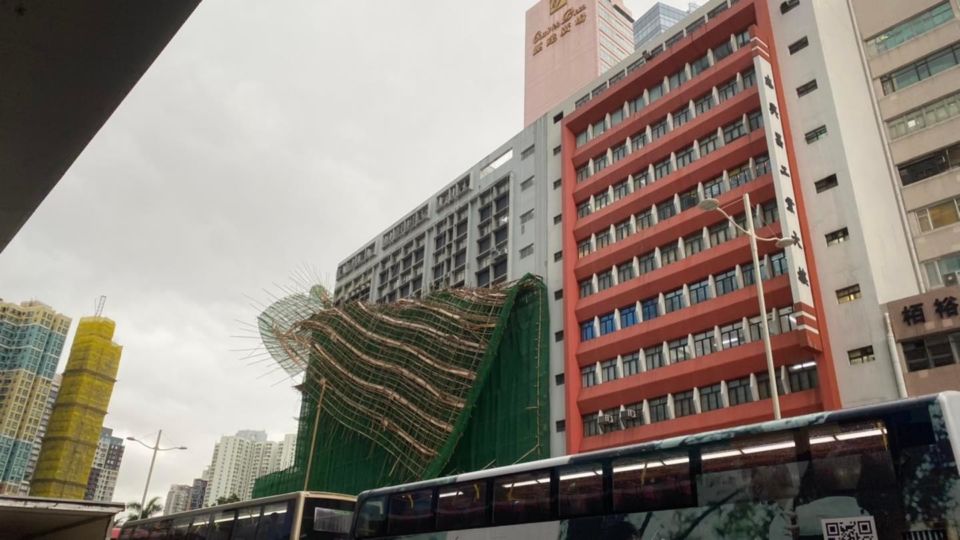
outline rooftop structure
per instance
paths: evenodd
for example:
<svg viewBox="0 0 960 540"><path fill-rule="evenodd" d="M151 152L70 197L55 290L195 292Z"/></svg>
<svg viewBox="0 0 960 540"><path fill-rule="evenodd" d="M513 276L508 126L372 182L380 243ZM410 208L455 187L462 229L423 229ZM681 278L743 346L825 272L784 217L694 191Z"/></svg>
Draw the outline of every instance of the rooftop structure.
<svg viewBox="0 0 960 540"><path fill-rule="evenodd" d="M664 2L658 1L642 15L635 20L633 24L634 47L638 51L643 51L648 43L655 38L671 29L696 9L697 4L690 3L688 10L679 9Z"/></svg>

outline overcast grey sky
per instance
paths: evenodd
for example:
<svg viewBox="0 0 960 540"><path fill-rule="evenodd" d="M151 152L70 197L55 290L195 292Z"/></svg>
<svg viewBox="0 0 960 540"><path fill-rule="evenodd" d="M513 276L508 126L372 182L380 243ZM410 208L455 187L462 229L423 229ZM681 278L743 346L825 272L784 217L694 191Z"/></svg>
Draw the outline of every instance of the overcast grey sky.
<svg viewBox="0 0 960 540"><path fill-rule="evenodd" d="M216 439L241 429L264 429L274 438L294 432L299 396L271 365L247 365L238 350L251 345L243 326L257 316L248 297L265 302L299 269L308 267L332 286L337 262L522 128L523 48L524 13L534 0L451 1L331 0L269 2L246 0L205 0L13 241L0 255L0 296L9 302L37 298L74 319L91 314L97 295L108 295L105 314L117 321L116 341L125 347L106 425L122 436L152 438L161 427L166 445L187 445L190 450L159 455L149 494L164 497L171 483L190 483L209 462ZM114 499L125 502L141 498L150 451L128 444ZM636 15L653 0L627 0Z"/></svg>

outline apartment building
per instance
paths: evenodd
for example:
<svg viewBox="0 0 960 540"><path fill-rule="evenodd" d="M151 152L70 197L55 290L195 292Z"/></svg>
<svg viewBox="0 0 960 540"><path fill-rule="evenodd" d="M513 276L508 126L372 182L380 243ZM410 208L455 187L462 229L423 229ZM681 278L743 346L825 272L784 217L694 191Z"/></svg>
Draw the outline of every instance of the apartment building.
<svg viewBox="0 0 960 540"><path fill-rule="evenodd" d="M113 435L113 429L104 427L101 432L88 479L86 491L83 499L88 500L109 502L113 500L113 496L125 448L123 439Z"/></svg>
<svg viewBox="0 0 960 540"><path fill-rule="evenodd" d="M185 496L186 504L194 504L202 490L203 506L213 506L219 498L228 498L235 494L241 500L250 500L256 478L291 466L293 454L286 446L295 446L296 435L286 435L282 441L269 441L265 431L243 430L232 436L224 436L216 443L209 468L201 482L194 481L193 492Z"/></svg>

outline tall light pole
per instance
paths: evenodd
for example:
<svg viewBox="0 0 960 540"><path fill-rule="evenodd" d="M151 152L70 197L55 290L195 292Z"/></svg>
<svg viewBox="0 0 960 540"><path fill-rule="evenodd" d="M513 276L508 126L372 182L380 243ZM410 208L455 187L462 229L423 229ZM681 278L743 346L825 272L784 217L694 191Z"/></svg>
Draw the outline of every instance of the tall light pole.
<svg viewBox="0 0 960 540"><path fill-rule="evenodd" d="M126 440L136 442L149 449L152 450L152 456L143 494L141 501L140 514L140 520L149 516L144 516L145 506L147 496L157 453L160 451L183 450L187 450L186 446L163 448L159 447L162 434L162 429L158 431L155 444L151 446L131 436L126 437Z"/></svg>
<svg viewBox="0 0 960 540"><path fill-rule="evenodd" d="M775 369L764 295L763 278L760 269L757 241L775 242L778 247L784 248L797 244L793 238L765 238L756 236L753 218L753 211L750 201L749 194L743 194L743 201L746 217L747 229L743 228L726 212L720 206L719 201L710 197L703 200L697 205L701 209L707 211L717 211L724 215L737 229L749 236L754 272L754 282L756 287L761 320L761 330L767 367L769 383L769 391L773 405L774 419L781 420L781 412L778 389L776 383L776 373Z"/></svg>

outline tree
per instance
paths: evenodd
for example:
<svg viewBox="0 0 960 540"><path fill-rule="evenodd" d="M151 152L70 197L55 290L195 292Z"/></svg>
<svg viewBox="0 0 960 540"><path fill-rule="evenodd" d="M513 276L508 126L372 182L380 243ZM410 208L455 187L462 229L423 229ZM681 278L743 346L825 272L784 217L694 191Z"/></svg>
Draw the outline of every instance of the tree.
<svg viewBox="0 0 960 540"><path fill-rule="evenodd" d="M232 494L228 497L221 497L223 496L217 498L215 504L220 505L232 503L241 501L237 494Z"/></svg>
<svg viewBox="0 0 960 540"><path fill-rule="evenodd" d="M138 502L133 502L127 503L126 507L128 511L126 518L127 521L132 520L145 519L161 512L163 508L160 503L160 497L153 497L147 501L144 507L141 508L141 504Z"/></svg>

